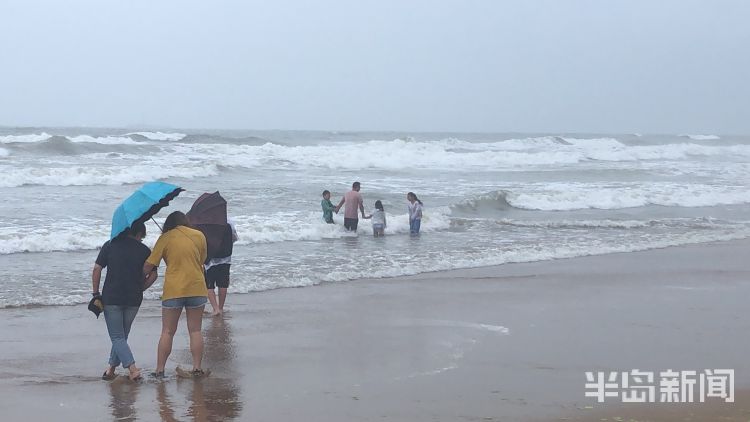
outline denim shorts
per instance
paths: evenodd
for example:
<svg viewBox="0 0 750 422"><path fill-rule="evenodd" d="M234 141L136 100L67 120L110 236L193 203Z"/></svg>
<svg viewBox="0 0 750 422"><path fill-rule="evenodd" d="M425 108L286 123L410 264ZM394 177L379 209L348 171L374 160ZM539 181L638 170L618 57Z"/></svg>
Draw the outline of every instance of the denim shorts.
<svg viewBox="0 0 750 422"><path fill-rule="evenodd" d="M419 234L420 230L421 223L421 219L410 220L410 233L413 234Z"/></svg>
<svg viewBox="0 0 750 422"><path fill-rule="evenodd" d="M174 309L191 308L198 308L204 306L207 302L207 298L204 296L196 296L192 297L188 297L176 298L169 299L162 301L162 308Z"/></svg>

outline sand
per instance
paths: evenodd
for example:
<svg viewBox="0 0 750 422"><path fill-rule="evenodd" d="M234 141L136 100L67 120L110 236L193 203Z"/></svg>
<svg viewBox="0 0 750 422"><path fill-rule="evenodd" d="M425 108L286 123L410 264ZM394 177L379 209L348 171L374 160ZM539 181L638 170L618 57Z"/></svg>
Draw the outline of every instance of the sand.
<svg viewBox="0 0 750 422"><path fill-rule="evenodd" d="M184 319L180 326L165 381L147 380L137 385L123 378L109 383L98 379L105 367L109 344L103 317L98 320L82 306L0 309L0 412L3 421L175 420L300 421L443 421L672 420L750 420L748 341L747 299L750 295L750 241L736 241L648 251L425 274L393 279L366 280L231 296L225 319L206 317L203 324L206 343L205 367L212 369L211 377L198 381L175 378L175 365L190 367ZM729 405L715 398L702 405L623 405L615 401L600 404L584 396L585 371L634 370L733 368L736 372L737 402ZM154 367L161 312L154 301L143 306L131 332L131 344L138 364L148 370Z"/></svg>

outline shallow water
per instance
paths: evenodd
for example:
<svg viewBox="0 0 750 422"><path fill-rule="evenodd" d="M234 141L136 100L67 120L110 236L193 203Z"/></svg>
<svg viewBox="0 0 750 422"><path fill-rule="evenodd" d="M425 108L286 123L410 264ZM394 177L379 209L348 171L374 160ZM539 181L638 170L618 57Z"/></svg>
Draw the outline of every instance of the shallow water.
<svg viewBox="0 0 750 422"><path fill-rule="evenodd" d="M166 180L187 190L155 218L161 222L171 210L186 210L201 193L219 190L227 199L240 236L233 259L232 291L243 292L417 273L436 270L634 250L750 236L750 221L746 218L750 196L750 137L679 135L454 134L215 131L186 132L104 129L1 128L0 139L0 265L10 275L0 296L0 306L74 304L88 300L90 272L98 248L108 237L111 214L118 203L145 181ZM331 189L335 204L355 179L361 181L366 210L371 210L376 199L383 200L388 218L387 238L372 238L368 221L361 221L358 235L345 234L338 214L334 227L321 220L320 192ZM405 197L407 191L415 191L426 204L421 237L409 237ZM156 241L158 229L149 222L148 246ZM159 281L146 297L158 298Z"/></svg>

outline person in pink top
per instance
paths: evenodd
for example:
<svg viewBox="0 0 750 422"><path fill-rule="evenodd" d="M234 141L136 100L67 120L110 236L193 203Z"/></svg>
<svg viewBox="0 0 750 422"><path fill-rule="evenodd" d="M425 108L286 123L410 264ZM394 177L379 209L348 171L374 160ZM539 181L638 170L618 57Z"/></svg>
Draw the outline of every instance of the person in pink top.
<svg viewBox="0 0 750 422"><path fill-rule="evenodd" d="M341 207L345 204L344 226L347 231L357 231L358 221L358 209L364 219L365 213L362 195L359 193L360 189L360 182L354 182L352 186L352 190L346 193L342 198L339 204L335 207L334 211L338 214Z"/></svg>

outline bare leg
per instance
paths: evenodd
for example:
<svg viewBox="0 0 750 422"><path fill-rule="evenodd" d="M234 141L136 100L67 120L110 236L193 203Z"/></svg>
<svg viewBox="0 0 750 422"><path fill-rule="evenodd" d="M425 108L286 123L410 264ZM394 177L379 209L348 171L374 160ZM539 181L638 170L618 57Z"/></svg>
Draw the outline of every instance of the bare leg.
<svg viewBox="0 0 750 422"><path fill-rule="evenodd" d="M186 308L187 322L190 340L190 348L193 359L193 369L201 369L203 350L203 341L201 329L202 327L202 315L205 306L202 306L194 308Z"/></svg>
<svg viewBox="0 0 750 422"><path fill-rule="evenodd" d="M226 301L227 293L228 288L221 288L220 286L219 291L219 310L220 314L223 314L224 309L224 305Z"/></svg>
<svg viewBox="0 0 750 422"><path fill-rule="evenodd" d="M173 342L173 338L177 328L182 309L174 309L162 308L162 330L158 346L157 359L157 365L156 372L163 372L168 358L171 353Z"/></svg>
<svg viewBox="0 0 750 422"><path fill-rule="evenodd" d="M221 307L217 302L216 294L215 293L214 289L209 289L207 294L208 298L213 310L212 315L215 316L220 315L221 311Z"/></svg>

